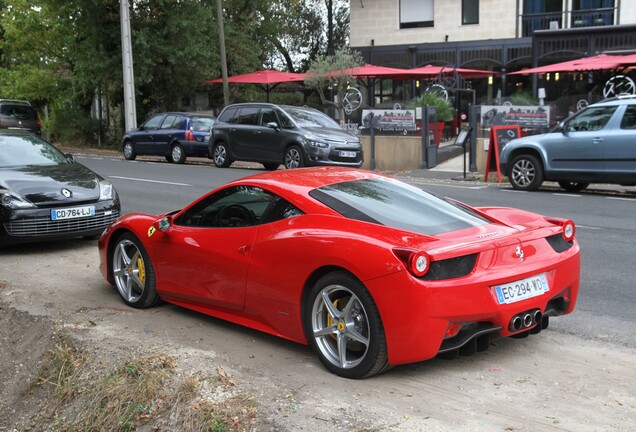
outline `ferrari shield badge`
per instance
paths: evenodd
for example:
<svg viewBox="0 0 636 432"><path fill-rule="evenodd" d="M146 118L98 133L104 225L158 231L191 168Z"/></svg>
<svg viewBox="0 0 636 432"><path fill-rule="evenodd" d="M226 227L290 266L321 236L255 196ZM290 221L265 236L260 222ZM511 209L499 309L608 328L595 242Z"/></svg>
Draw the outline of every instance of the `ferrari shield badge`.
<svg viewBox="0 0 636 432"><path fill-rule="evenodd" d="M154 226L150 226L148 230L148 237L150 237L155 233L156 229Z"/></svg>

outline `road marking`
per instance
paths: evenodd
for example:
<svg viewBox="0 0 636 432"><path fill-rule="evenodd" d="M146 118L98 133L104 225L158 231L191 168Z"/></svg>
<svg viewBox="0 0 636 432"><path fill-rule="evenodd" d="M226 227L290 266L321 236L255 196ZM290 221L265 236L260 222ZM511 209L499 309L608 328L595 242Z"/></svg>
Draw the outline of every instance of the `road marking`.
<svg viewBox="0 0 636 432"><path fill-rule="evenodd" d="M511 193L528 193L528 191L517 190L513 189L501 189L501 191Z"/></svg>
<svg viewBox="0 0 636 432"><path fill-rule="evenodd" d="M163 184L181 186L191 186L193 185L183 183L171 182L162 181L145 179L133 178L117 176L109 176L110 178L114 178L118 179L135 181L144 182Z"/></svg>
<svg viewBox="0 0 636 432"><path fill-rule="evenodd" d="M620 200L627 201L636 202L636 200L634 198L630 198L612 197L608 197L608 199L615 200Z"/></svg>
<svg viewBox="0 0 636 432"><path fill-rule="evenodd" d="M572 197L573 197L577 198L582 196L583 195L576 194L558 193L553 193L554 196Z"/></svg>
<svg viewBox="0 0 636 432"><path fill-rule="evenodd" d="M581 225L576 224L576 228L578 229L581 228L595 230L599 230L603 228L599 227L595 227L591 226Z"/></svg>

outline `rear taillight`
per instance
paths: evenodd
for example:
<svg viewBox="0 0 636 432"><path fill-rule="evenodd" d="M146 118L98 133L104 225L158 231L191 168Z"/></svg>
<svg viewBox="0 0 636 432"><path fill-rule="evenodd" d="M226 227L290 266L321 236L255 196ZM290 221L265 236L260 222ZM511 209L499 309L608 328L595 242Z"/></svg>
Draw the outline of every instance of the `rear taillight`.
<svg viewBox="0 0 636 432"><path fill-rule="evenodd" d="M405 264L409 272L418 277L423 277L429 270L431 261L429 256L426 252L407 249L396 248L392 250L396 256Z"/></svg>
<svg viewBox="0 0 636 432"><path fill-rule="evenodd" d="M186 133L185 137L186 141L196 141L196 139L192 131L190 130L189 129Z"/></svg>
<svg viewBox="0 0 636 432"><path fill-rule="evenodd" d="M572 220L567 220L562 223L563 232L562 233L564 239L569 242L573 240L574 239L576 228L575 230L575 225Z"/></svg>

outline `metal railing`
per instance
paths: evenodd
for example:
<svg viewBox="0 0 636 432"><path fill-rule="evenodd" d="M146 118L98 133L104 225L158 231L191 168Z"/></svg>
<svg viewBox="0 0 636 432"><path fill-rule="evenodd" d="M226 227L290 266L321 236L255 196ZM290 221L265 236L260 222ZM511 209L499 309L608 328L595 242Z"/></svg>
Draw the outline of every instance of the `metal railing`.
<svg viewBox="0 0 636 432"><path fill-rule="evenodd" d="M559 12L554 12L522 14L519 16L520 24L520 33L519 37L525 37L532 36L533 32L539 30L602 26L613 25L618 22L618 15L619 11L617 6L613 7L583 10L567 10Z"/></svg>

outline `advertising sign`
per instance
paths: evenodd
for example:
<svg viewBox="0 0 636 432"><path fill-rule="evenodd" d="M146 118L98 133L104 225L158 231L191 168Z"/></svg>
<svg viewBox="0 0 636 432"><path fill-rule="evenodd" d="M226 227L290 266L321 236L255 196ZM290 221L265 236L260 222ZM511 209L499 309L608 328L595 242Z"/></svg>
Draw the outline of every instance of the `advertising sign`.
<svg viewBox="0 0 636 432"><path fill-rule="evenodd" d="M533 129L548 128L550 115L548 106L519 106L505 105L495 106L481 105L481 122L483 127L517 125L521 128Z"/></svg>
<svg viewBox="0 0 636 432"><path fill-rule="evenodd" d="M367 129L372 127L379 130L388 131L416 131L415 114L415 110L372 109L374 110L364 109L362 116L362 128Z"/></svg>

